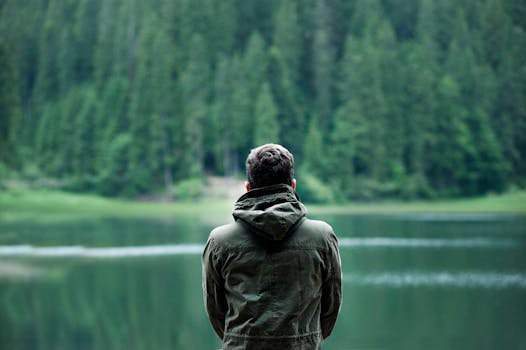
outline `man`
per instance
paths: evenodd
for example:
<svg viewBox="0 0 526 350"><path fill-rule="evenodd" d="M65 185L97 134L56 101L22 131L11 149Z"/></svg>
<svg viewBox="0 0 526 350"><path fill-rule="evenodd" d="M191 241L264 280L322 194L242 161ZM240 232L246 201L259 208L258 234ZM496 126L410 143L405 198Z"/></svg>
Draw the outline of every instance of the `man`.
<svg viewBox="0 0 526 350"><path fill-rule="evenodd" d="M267 144L251 150L246 162L247 179L246 186L247 191L235 204L233 215L236 222L213 229L203 252L203 286L205 306L212 326L223 342L223 349L320 349L323 340L329 336L334 326L341 305L341 265L336 237L331 227L324 222L306 219L306 210L295 193L294 162L292 154L281 145Z"/></svg>

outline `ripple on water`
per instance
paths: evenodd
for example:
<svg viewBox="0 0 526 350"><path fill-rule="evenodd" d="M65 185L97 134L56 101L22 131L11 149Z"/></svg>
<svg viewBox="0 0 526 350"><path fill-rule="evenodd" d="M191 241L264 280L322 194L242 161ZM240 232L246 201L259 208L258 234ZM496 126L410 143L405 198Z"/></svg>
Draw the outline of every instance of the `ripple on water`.
<svg viewBox="0 0 526 350"><path fill-rule="evenodd" d="M408 271L406 272L383 272L363 274L355 273L347 273L343 275L344 282L348 284L360 286L377 286L398 288L407 287L440 287L479 288L496 289L515 288L526 289L526 274L522 273L513 273L474 271L451 272L441 271L437 272L419 271Z"/></svg>

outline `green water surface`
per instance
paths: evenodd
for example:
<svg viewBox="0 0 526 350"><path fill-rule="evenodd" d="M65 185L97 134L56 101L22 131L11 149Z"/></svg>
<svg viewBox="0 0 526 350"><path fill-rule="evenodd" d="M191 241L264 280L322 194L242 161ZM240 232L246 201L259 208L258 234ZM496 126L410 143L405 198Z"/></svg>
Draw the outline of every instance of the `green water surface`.
<svg viewBox="0 0 526 350"><path fill-rule="evenodd" d="M212 226L191 217L160 220L99 219L70 222L0 222L0 349L218 349L221 345L208 322L202 305L200 251ZM344 300L338 322L331 337L323 344L325 349L526 349L526 217L510 215L477 215L419 214L415 215L327 215L322 218L332 224L339 238L344 278Z"/></svg>

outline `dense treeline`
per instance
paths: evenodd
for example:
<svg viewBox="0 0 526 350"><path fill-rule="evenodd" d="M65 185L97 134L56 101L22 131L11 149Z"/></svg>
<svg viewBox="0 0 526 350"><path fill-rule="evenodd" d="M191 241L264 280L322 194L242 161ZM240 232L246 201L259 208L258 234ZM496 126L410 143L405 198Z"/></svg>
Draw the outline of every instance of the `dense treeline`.
<svg viewBox="0 0 526 350"><path fill-rule="evenodd" d="M135 195L159 190L179 181L209 174L230 175L240 173L249 148L270 141L282 143L294 152L300 167L298 176L313 197L342 199L397 195L407 197L466 195L502 190L511 184L523 186L526 173L526 6L522 0L441 1L425 0L273 0L257 1L235 0L6 0L0 2L0 173L28 178L49 178L70 189L98 192L107 195Z"/></svg>

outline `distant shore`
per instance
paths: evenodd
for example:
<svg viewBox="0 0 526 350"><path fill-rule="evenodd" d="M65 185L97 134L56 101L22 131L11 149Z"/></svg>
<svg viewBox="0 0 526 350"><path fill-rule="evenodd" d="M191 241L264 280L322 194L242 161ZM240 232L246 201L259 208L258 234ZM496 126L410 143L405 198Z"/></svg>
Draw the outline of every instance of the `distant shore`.
<svg viewBox="0 0 526 350"><path fill-rule="evenodd" d="M30 219L41 220L68 219L100 217L141 218L151 218L204 217L216 222L229 219L233 204L232 197L223 197L202 198L192 201L170 202L149 202L106 198L90 194L81 194L50 190L18 189L10 189L0 192L0 220L9 220ZM479 213L512 214L526 215L526 191L517 191L504 194L470 198L450 199L445 199L430 201L384 201L361 203L356 203L321 205L306 205L311 215L351 214L442 213Z"/></svg>

